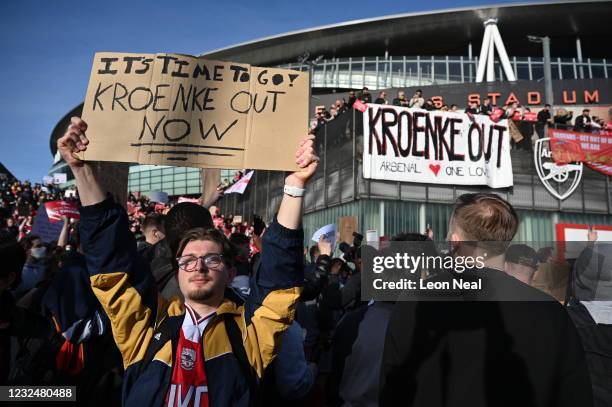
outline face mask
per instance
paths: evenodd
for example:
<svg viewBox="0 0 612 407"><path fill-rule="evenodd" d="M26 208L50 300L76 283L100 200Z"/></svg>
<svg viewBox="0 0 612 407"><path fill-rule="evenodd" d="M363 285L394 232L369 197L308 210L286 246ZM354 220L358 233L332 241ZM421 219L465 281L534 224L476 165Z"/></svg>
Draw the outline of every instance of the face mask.
<svg viewBox="0 0 612 407"><path fill-rule="evenodd" d="M42 247L31 248L31 254L33 258L37 259L41 259L45 257L46 255L46 247L42 246Z"/></svg>

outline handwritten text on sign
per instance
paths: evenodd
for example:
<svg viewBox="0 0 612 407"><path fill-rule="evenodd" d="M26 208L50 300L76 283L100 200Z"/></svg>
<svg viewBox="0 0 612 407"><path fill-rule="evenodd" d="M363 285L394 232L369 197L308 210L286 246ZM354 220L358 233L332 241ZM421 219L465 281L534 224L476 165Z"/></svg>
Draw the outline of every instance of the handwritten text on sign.
<svg viewBox="0 0 612 407"><path fill-rule="evenodd" d="M96 53L82 116L89 126L87 134L91 142L84 158L88 160L136 162L143 164L164 164L218 168L253 168L277 170L290 170L296 168L291 152L295 151L307 125L308 105L308 74L296 71L255 67L245 64L205 60L201 58L175 54L139 54Z"/></svg>
<svg viewBox="0 0 612 407"><path fill-rule="evenodd" d="M430 111L372 104L368 104L368 108L364 113L364 137L363 174L364 178L427 183L463 185L487 185L494 188L508 187L513 185L513 180L507 120L502 120L497 123L490 120L487 116L475 115L471 117L463 113Z"/></svg>

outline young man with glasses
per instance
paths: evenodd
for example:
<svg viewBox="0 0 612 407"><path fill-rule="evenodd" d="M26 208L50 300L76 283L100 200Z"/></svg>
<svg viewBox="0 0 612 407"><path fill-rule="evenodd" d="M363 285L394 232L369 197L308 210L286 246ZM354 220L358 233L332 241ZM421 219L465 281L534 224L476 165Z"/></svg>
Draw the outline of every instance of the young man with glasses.
<svg viewBox="0 0 612 407"><path fill-rule="evenodd" d="M302 201L306 184L315 172L318 160L313 147L313 135L303 139L295 155L299 169L285 179L285 193L277 215L265 232L260 266L256 270L249 297L246 302L228 288L233 276L234 250L225 237L215 230L192 229L183 237L176 254L178 283L186 302L168 301L157 293L154 280L146 263L137 255L135 240L129 229L127 214L123 208L112 201L101 188L90 166L74 154L87 150L86 123L78 118L72 118L72 123L58 143L58 150L74 173L81 200L81 238L93 290L111 321L114 339L122 354L125 370L123 404L129 406L251 406L256 401L259 382L265 369L278 353L281 334L291 324L303 281L303 231L301 227Z"/></svg>

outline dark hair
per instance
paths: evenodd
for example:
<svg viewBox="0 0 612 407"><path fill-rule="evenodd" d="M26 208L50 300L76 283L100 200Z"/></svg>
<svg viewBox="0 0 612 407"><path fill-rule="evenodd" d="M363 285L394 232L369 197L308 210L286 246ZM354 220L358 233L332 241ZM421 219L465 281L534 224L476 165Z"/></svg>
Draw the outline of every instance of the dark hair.
<svg viewBox="0 0 612 407"><path fill-rule="evenodd" d="M21 274L26 258L26 253L24 247L11 238L5 238L0 243L0 257L2 260L2 267L0 267L0 278L4 279L8 277L11 273L15 273L15 279L10 288L14 288L18 286L21 280Z"/></svg>
<svg viewBox="0 0 612 407"><path fill-rule="evenodd" d="M422 90L421 89L417 89L416 92L421 93L422 93Z"/></svg>
<svg viewBox="0 0 612 407"><path fill-rule="evenodd" d="M508 244L514 237L518 229L519 219L512 205L494 193L471 193L464 194L457 198L451 217L451 227L455 226L462 231L466 240L476 242L506 242L501 245L491 245L489 249L494 255L503 254Z"/></svg>
<svg viewBox="0 0 612 407"><path fill-rule="evenodd" d="M338 274L342 273L343 271L349 273L351 272L351 270L347 263L343 260L339 258L335 258L331 261L330 268L335 266L336 264L340 264L340 268L338 272Z"/></svg>
<svg viewBox="0 0 612 407"><path fill-rule="evenodd" d="M312 246L311 246L309 250L310 260L313 261L314 261L314 259L316 252L319 252L320 254L320 250L317 244L316 244Z"/></svg>
<svg viewBox="0 0 612 407"><path fill-rule="evenodd" d="M551 247L545 247L538 250L536 255L539 263L545 263L549 260L547 259L552 256L553 252L553 248Z"/></svg>
<svg viewBox="0 0 612 407"><path fill-rule="evenodd" d="M535 250L529 246L524 244L514 244L509 247L506 251L505 256L505 261L509 263L518 264L534 268L537 268L538 262L537 254Z"/></svg>
<svg viewBox="0 0 612 407"><path fill-rule="evenodd" d="M250 244L250 238L244 234L243 233L239 233L235 232L237 233L232 233L229 238L229 241L234 245L239 245Z"/></svg>
<svg viewBox="0 0 612 407"><path fill-rule="evenodd" d="M210 241L218 244L221 248L223 258L226 265L233 266L236 254L236 250L233 244L227 239L223 233L216 229L207 229L199 227L187 231L179 242L175 257L180 257L188 243L194 241Z"/></svg>
<svg viewBox="0 0 612 407"><path fill-rule="evenodd" d="M179 242L184 236L187 231L194 228L214 228L212 217L207 209L199 205L189 202L182 202L171 208L164 219L164 227L167 241L172 253L176 253Z"/></svg>
<svg viewBox="0 0 612 407"><path fill-rule="evenodd" d="M403 232L396 235L391 238L391 241L429 241L430 239L426 236L422 234L418 233L410 232Z"/></svg>
<svg viewBox="0 0 612 407"><path fill-rule="evenodd" d="M164 233L164 215L157 213L153 213L146 216L142 223L141 230L146 232L150 228L154 227Z"/></svg>
<svg viewBox="0 0 612 407"><path fill-rule="evenodd" d="M37 235L31 235L24 237L20 242L22 246L26 251L30 250L33 246L33 242L36 240L43 240Z"/></svg>

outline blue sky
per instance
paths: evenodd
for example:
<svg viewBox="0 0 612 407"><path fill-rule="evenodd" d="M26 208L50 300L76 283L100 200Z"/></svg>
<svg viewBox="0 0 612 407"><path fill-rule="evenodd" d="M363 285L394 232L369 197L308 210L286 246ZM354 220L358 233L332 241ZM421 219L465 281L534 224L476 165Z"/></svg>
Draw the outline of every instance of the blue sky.
<svg viewBox="0 0 612 407"><path fill-rule="evenodd" d="M93 55L99 51L134 52L169 52L195 54L270 35L344 21L408 12L514 2L509 0L455 0L397 1L386 0L364 1L240 1L154 1L106 0L102 2L50 0L0 1L0 47L3 57L0 68L0 161L20 179L42 180L52 162L49 146L49 136L57 121L84 99Z"/></svg>

